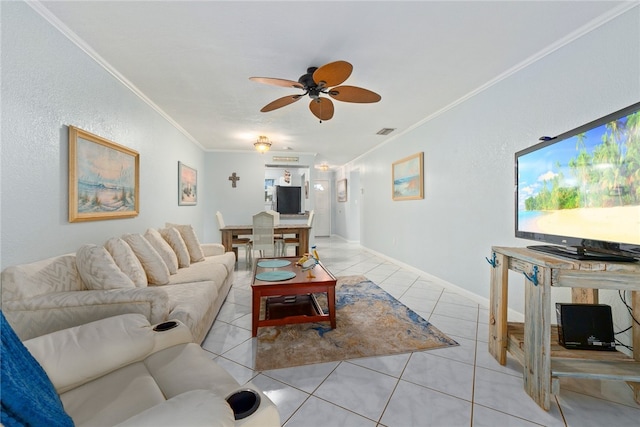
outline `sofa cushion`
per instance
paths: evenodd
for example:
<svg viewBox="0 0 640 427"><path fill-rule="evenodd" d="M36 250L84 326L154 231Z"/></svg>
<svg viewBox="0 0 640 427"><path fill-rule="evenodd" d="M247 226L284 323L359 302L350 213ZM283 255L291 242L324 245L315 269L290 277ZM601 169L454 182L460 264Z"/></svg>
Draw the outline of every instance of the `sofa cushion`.
<svg viewBox="0 0 640 427"><path fill-rule="evenodd" d="M194 229L191 225L183 225L168 223L166 223L166 227L176 228L179 232L186 244L190 257L190 262L199 262L204 260L204 254Z"/></svg>
<svg viewBox="0 0 640 427"><path fill-rule="evenodd" d="M178 262L180 268L185 268L190 266L190 256L186 244L183 239L178 230L172 227L171 227L158 230L162 236L172 248L176 254Z"/></svg>
<svg viewBox="0 0 640 427"><path fill-rule="evenodd" d="M134 288L135 285L131 279L121 271L110 254L104 247L93 244L85 244L76 252L76 262L79 274L82 280L89 289L100 290L126 288Z"/></svg>
<svg viewBox="0 0 640 427"><path fill-rule="evenodd" d="M130 418L147 409L163 403L166 399L151 375L146 368L144 361L129 363L120 368L98 378L62 393L60 397L68 414L72 417L77 426L113 426L125 421Z"/></svg>
<svg viewBox="0 0 640 427"><path fill-rule="evenodd" d="M188 391L150 408L117 425L117 427L162 426L197 426L220 427L233 427L235 423L234 413L229 404L223 398L208 390L198 390ZM181 367L180 371L187 371Z"/></svg>
<svg viewBox="0 0 640 427"><path fill-rule="evenodd" d="M169 398L180 395L195 388L211 390L220 396L226 397L238 389L238 383L225 369L216 363L212 363L211 358L204 352L200 346L194 343L175 346L153 354L146 359L145 364L165 396ZM189 366L188 370L182 369L181 366Z"/></svg>
<svg viewBox="0 0 640 427"><path fill-rule="evenodd" d="M203 324L203 319L211 318L211 312L218 297L217 283L210 281L204 281L200 282L188 283L177 285L167 285L162 288L167 292L169 299L169 319L175 319L180 321L189 327L195 339L201 336L205 333L204 328L208 329L211 326Z"/></svg>
<svg viewBox="0 0 640 427"><path fill-rule="evenodd" d="M219 264L224 265L228 273L234 272L235 268L235 264L236 260L234 252L226 252L220 255L212 256L205 257L205 260L203 264Z"/></svg>
<svg viewBox="0 0 640 427"><path fill-rule="evenodd" d="M223 263L216 263L205 262L192 264L189 268L180 269L178 273L170 277L170 284L189 284L193 282L212 281L216 282L216 284L221 285L228 275L226 268Z"/></svg>
<svg viewBox="0 0 640 427"><path fill-rule="evenodd" d="M168 268L158 253L144 237L140 234L125 234L122 238L129 244L136 256L140 261L147 275L149 284L162 285L169 283L169 276L170 276Z"/></svg>
<svg viewBox="0 0 640 427"><path fill-rule="evenodd" d="M0 421L4 426L21 425L44 425L61 427L74 425L72 420L66 412L58 395L52 383L44 370L23 344L14 332L0 310L0 343L1 347L0 358L2 360L0 381L2 385L2 408Z"/></svg>
<svg viewBox="0 0 640 427"><path fill-rule="evenodd" d="M75 254L66 254L30 263L7 267L1 272L2 293L2 302L25 299L53 292L78 291L85 289L77 269Z"/></svg>
<svg viewBox="0 0 640 427"><path fill-rule="evenodd" d="M177 256L172 248L164 239L156 229L150 228L145 232L144 236L159 254L167 266L170 274L176 274L179 268Z"/></svg>
<svg viewBox="0 0 640 427"><path fill-rule="evenodd" d="M113 258L117 266L132 280L136 287L143 287L147 286L148 280L142 265L129 245L122 239L115 237L108 240L107 241L104 246Z"/></svg>

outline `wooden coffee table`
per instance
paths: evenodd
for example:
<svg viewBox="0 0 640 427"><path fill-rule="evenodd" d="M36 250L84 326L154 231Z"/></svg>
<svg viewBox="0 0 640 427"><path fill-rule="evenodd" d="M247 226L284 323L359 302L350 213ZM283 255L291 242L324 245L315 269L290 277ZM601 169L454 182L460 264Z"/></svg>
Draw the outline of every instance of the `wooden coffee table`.
<svg viewBox="0 0 640 427"><path fill-rule="evenodd" d="M277 258L264 258L258 259L253 273L252 290L252 336L256 337L258 327L324 321L329 321L332 328L336 328L335 305L335 294L336 278L319 262L310 272L316 277L308 278L308 271L303 271L301 267L296 265L299 257L279 257ZM269 271L288 272L296 275L290 279L279 281L265 281L257 279L256 276ZM286 266L273 268L269 267L262 267L258 265L261 261L273 261L275 260L285 260L291 263ZM324 312L315 299L314 293L326 293L328 304L328 314ZM260 319L261 302L263 297L267 297L265 303L265 319Z"/></svg>

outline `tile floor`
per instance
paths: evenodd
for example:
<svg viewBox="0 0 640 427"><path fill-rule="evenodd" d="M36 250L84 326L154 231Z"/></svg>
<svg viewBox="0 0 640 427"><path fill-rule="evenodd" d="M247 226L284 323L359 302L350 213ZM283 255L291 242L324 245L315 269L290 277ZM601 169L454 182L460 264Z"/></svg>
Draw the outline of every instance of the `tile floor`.
<svg viewBox="0 0 640 427"><path fill-rule="evenodd" d="M488 308L368 252L358 246L333 237L316 239L319 254L326 267L336 276L363 274L458 342L461 346L389 356L358 359L259 372L253 370L255 339L251 339L251 273L241 253L235 282L216 320L202 346L241 383L251 381L265 392L278 408L283 425L290 427L384 426L391 427L430 426L606 426L611 427L640 426L640 406L633 401L630 389L625 383L617 381L561 381L561 393L554 400L549 413L541 409L524 393L520 365L510 357L506 366L501 366L488 354Z"/></svg>

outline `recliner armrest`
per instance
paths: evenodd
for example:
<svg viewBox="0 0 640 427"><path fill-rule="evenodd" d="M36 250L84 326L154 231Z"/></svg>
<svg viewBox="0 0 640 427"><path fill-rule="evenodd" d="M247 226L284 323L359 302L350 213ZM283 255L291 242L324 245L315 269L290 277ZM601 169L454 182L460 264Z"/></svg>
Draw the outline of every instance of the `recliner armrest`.
<svg viewBox="0 0 640 427"><path fill-rule="evenodd" d="M193 336L189 328L184 323L174 319L151 326L155 333L154 336L154 348L149 354L155 353L159 351L176 345L195 342ZM174 321L178 325L168 330L156 330L159 325L163 325Z"/></svg>
<svg viewBox="0 0 640 427"><path fill-rule="evenodd" d="M191 341L191 334L183 324L174 331L155 332L146 318L140 314L125 314L104 319L51 333L25 341L25 345L47 373L59 394L127 365L143 359L155 351L178 344Z"/></svg>

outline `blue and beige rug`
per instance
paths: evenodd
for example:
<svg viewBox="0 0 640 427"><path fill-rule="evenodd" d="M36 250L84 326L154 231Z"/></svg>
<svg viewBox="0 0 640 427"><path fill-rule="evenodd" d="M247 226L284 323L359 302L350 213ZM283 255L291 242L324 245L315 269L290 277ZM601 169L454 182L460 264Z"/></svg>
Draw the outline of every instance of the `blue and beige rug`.
<svg viewBox="0 0 640 427"><path fill-rule="evenodd" d="M397 354L459 345L430 323L363 276L338 277L336 288L336 314L337 328L332 330L328 322L289 325L272 327L263 327L258 330L255 369L261 371L295 366L366 357ZM326 307L326 301L318 295L319 302Z"/></svg>

